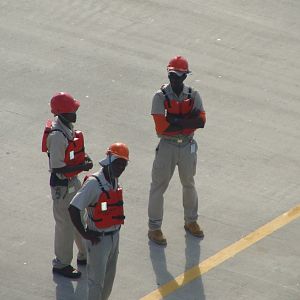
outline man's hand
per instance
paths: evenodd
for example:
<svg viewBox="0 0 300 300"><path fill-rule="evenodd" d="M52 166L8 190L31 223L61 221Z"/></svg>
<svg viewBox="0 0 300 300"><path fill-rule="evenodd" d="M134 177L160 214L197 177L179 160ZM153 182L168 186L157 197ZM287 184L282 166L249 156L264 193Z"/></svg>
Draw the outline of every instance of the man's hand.
<svg viewBox="0 0 300 300"><path fill-rule="evenodd" d="M100 242L102 240L101 239L98 232L98 235L97 232L89 230L86 230L83 225L81 219L80 210L76 207L71 204L70 205L68 209L70 216L71 220L75 227L84 239L90 240L92 243L94 245Z"/></svg>
<svg viewBox="0 0 300 300"><path fill-rule="evenodd" d="M88 154L85 154L85 160L88 161L92 162L92 160Z"/></svg>
<svg viewBox="0 0 300 300"><path fill-rule="evenodd" d="M186 119L187 118L195 118L199 117L200 111L199 109L195 108L187 115Z"/></svg>
<svg viewBox="0 0 300 300"><path fill-rule="evenodd" d="M181 119L182 118L180 118L176 115L170 114L168 113L166 117L167 122L168 122L172 125L178 126Z"/></svg>
<svg viewBox="0 0 300 300"><path fill-rule="evenodd" d="M93 163L90 157L86 154L85 159L84 165L84 169L82 170L87 171L93 168Z"/></svg>
<svg viewBox="0 0 300 300"><path fill-rule="evenodd" d="M84 239L89 240L91 241L92 245L95 245L99 243L100 241L101 243L101 238L97 232L95 231L89 230L85 230L84 234L82 235Z"/></svg>

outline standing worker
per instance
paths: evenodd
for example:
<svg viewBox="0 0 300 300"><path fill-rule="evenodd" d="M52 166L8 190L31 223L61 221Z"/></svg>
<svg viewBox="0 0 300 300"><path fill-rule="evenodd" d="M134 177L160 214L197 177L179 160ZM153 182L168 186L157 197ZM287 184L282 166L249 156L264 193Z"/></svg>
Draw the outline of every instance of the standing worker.
<svg viewBox="0 0 300 300"><path fill-rule="evenodd" d="M176 166L178 166L178 170L183 192L184 222L185 220L184 228L194 236L202 238L204 235L197 222L198 216L198 196L195 188L194 177L196 173L197 153L198 146L196 142L193 138L194 132L197 128L204 128L206 117L201 98L197 91L182 84L190 72L188 65L188 61L182 56L176 56L170 60L167 67L169 83L162 86L160 90L153 97L151 113L153 117L157 134L160 139L156 152L152 170L152 181L150 190L148 210L149 222L148 238L159 245L166 245L167 241L161 230L163 215L164 194L173 175Z"/></svg>
<svg viewBox="0 0 300 300"><path fill-rule="evenodd" d="M118 183L118 179L125 169L129 159L129 151L127 146L122 143L114 143L108 148L106 157L98 163L104 168L88 177L82 187L74 197L69 207L69 212L73 223L83 238L87 240L88 260L87 270L88 284L88 300L106 300L110 296L116 272L116 268L119 250L119 230L125 219L123 207L123 203L122 190ZM87 227L85 228L81 221L80 212L86 209L87 213Z"/></svg>
<svg viewBox="0 0 300 300"><path fill-rule="evenodd" d="M49 159L50 173L51 171L50 182L51 191L53 202L53 213L55 221L55 236L54 243L55 257L53 260L53 272L69 278L79 278L82 273L71 266L71 262L73 258L73 248L74 238L78 248L77 264L86 265L86 251L81 237L72 224L68 211L68 207L72 199L81 186L80 181L76 175L83 171L87 171L93 167L93 163L84 150L84 141L82 132L74 130L73 125L76 121L76 112L80 105L79 101L74 99L70 94L61 92L53 96L50 103L51 111L55 117L53 121L48 120L45 129L42 142L42 151L47 152Z"/></svg>

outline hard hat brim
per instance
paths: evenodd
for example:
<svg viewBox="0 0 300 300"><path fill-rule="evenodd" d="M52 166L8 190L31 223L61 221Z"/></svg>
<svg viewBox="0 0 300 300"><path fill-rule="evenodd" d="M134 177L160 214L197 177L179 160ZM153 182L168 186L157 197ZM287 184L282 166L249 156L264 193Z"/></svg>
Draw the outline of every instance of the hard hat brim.
<svg viewBox="0 0 300 300"><path fill-rule="evenodd" d="M167 69L169 74L170 73L175 73L179 76L183 76L185 73L186 75L191 73L191 71L187 70L180 69L176 69L173 67L169 67Z"/></svg>
<svg viewBox="0 0 300 300"><path fill-rule="evenodd" d="M168 73L174 73L178 76L181 77L184 75L188 75L189 73L188 72L184 72L173 70L169 70Z"/></svg>

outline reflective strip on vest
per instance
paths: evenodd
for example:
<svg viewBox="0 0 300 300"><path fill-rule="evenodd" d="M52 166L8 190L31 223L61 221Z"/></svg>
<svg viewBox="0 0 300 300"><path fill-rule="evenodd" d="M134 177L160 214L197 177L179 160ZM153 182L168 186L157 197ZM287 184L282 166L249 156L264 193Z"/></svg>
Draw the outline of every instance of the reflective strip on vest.
<svg viewBox="0 0 300 300"><path fill-rule="evenodd" d="M73 141L68 141L68 146L65 152L65 157L64 162L65 162L67 166L75 166L81 164L83 164L85 161L84 140L83 135L81 131L75 131L75 137ZM64 173L64 177L65 176L69 178L74 176L83 171L81 171L81 170L68 173Z"/></svg>

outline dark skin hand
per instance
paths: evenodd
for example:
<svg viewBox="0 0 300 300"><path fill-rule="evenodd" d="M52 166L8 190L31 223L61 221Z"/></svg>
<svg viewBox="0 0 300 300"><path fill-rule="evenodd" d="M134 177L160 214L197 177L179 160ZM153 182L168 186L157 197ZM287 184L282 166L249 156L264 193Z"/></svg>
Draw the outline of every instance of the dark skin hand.
<svg viewBox="0 0 300 300"><path fill-rule="evenodd" d="M82 223L81 219L80 210L77 208L71 205L70 205L68 209L71 219L74 225L83 238L87 240L90 240L93 245L98 244L101 240L101 239L98 234L94 231L90 231L86 230L85 229Z"/></svg>
<svg viewBox="0 0 300 300"><path fill-rule="evenodd" d="M196 109L193 109L189 114L184 116L185 117L178 117L178 115L174 115L168 114L166 118L169 123L175 128L179 128L178 130L182 129L191 128L204 128L204 123L202 119L199 116L200 111Z"/></svg>
<svg viewBox="0 0 300 300"><path fill-rule="evenodd" d="M53 171L55 173L68 173L76 171L87 171L93 168L93 163L90 157L86 154L85 162L81 164L73 166L67 166L60 168L54 168Z"/></svg>
<svg viewBox="0 0 300 300"><path fill-rule="evenodd" d="M188 118L184 118L179 120L178 125L185 129L188 128L193 128L191 129L200 128L204 128L204 124L203 120L199 117L199 111L197 117Z"/></svg>

